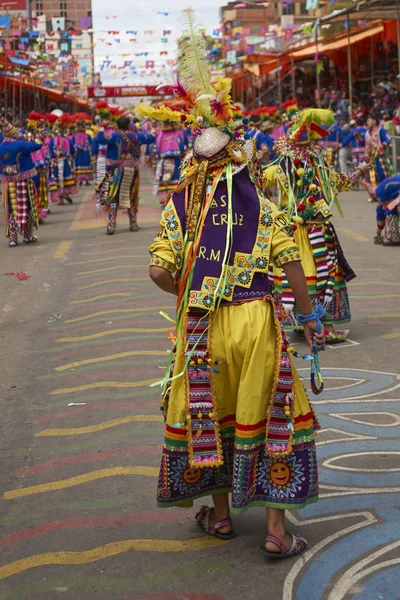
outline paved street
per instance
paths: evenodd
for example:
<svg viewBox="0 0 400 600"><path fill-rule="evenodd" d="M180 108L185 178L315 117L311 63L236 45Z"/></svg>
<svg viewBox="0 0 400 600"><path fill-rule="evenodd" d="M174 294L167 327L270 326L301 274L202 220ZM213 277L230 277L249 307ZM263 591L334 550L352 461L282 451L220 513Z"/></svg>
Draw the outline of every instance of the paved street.
<svg viewBox="0 0 400 600"><path fill-rule="evenodd" d="M321 358L327 391L312 401L324 430L318 435L321 501L289 516L291 528L306 536L313 547L301 558L268 565L256 548L263 542L264 510L255 509L234 519L238 537L227 543L203 535L192 522L193 510L155 508L156 481L163 434L157 387L148 387L161 378L166 357L170 324L159 312L173 313L174 301L155 288L148 278L148 245L156 233L160 212L158 201L152 197L149 171L143 169L139 233L129 233L126 215L120 219L116 236L105 236L104 217L96 215L91 188L83 188L73 206L54 207L36 246L8 249L6 238L0 238L1 434L1 533L0 600L129 600L395 600L400 598L400 337L400 248L373 246L375 205L367 204L365 192L351 192L340 197L347 218L334 220L346 254L358 277L350 286L353 317L348 344L329 348ZM22 272L30 276L24 282L4 273ZM302 370L307 384L309 370Z"/></svg>

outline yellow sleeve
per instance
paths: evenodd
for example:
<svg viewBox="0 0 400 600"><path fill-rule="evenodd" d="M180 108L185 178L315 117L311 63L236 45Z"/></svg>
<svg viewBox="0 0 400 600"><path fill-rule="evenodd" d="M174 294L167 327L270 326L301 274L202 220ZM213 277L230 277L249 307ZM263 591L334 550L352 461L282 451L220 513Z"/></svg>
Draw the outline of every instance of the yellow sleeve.
<svg viewBox="0 0 400 600"><path fill-rule="evenodd" d="M301 260L299 249L289 231L290 225L285 214L276 209L274 216L275 223L272 237L271 258L276 267L283 268L287 263Z"/></svg>
<svg viewBox="0 0 400 600"><path fill-rule="evenodd" d="M159 231L152 244L149 249L149 252L151 257L150 262L150 266L156 266L164 269L174 274L177 270L173 252L171 248L164 220L162 217Z"/></svg>

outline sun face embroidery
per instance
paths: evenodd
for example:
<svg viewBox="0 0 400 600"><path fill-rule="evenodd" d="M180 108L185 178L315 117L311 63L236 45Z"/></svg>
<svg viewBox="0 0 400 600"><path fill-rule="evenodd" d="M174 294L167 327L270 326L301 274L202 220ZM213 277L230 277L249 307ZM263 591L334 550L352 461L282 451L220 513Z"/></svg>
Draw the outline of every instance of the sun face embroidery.
<svg viewBox="0 0 400 600"><path fill-rule="evenodd" d="M303 462L293 455L281 457L275 459L267 458L264 459L259 471L258 482L262 486L264 493L276 498L290 498L295 497L302 488L305 480Z"/></svg>

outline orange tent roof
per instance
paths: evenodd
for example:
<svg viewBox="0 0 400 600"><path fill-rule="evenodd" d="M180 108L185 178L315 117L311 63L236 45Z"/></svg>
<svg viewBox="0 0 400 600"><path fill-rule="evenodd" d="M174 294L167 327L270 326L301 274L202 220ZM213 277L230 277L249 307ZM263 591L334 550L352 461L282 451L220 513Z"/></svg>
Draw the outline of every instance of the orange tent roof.
<svg viewBox="0 0 400 600"><path fill-rule="evenodd" d="M54 102L62 102L70 104L76 104L85 109L90 111L90 106L85 100L66 94L59 90L41 85L32 81L21 79L16 77L0 75L0 79L3 87L11 88L15 85L16 88L22 87L26 89L34 89L40 92Z"/></svg>
<svg viewBox="0 0 400 600"><path fill-rule="evenodd" d="M347 31L321 39L317 46L315 42L311 42L301 47L295 47L286 50L280 54L273 54L269 53L263 54L255 54L249 55L246 59L245 66L248 65L249 70L253 70L256 64L259 68L259 75L265 75L275 70L279 67L285 68L290 64L292 60L299 61L313 56L317 53L324 54L345 48L349 43L352 45L371 37L384 33L386 29L384 21L379 20L372 22L365 26L352 29L349 35Z"/></svg>

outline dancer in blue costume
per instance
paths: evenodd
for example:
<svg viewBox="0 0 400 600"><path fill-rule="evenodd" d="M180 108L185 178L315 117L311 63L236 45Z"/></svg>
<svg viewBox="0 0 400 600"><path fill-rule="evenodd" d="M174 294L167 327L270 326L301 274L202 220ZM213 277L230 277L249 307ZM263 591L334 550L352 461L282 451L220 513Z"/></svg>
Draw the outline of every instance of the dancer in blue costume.
<svg viewBox="0 0 400 600"><path fill-rule="evenodd" d="M2 181L2 190L6 222L6 235L9 239L9 246L14 247L18 245L18 233L23 234L23 242L27 244L37 242L37 238L33 234L33 227L38 228L39 220L37 208L37 192L34 182L37 172L31 155L43 146L39 143L25 141L20 131L3 118L1 122L3 128L4 138L0 145L0 165Z"/></svg>
<svg viewBox="0 0 400 600"><path fill-rule="evenodd" d="M140 148L141 144L149 144L155 142L155 137L150 134L138 133L133 132L130 126L130 119L123 115L117 121L118 131L106 134L104 128L101 128L95 140L96 145L103 145L107 147L106 154L106 174L100 187L100 201L107 210L107 235L115 234L118 208L128 210L130 225L130 231L138 231L137 217L139 198L139 180ZM112 127L110 122L107 127Z"/></svg>
<svg viewBox="0 0 400 600"><path fill-rule="evenodd" d="M400 175L384 179L379 185L376 190L376 194L379 204L376 210L377 220L377 234L374 239L375 244L382 244L387 246L400 245L400 217L399 213L400 197Z"/></svg>

